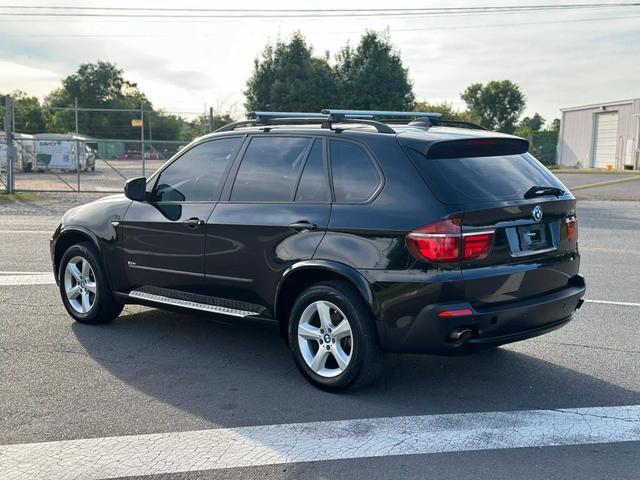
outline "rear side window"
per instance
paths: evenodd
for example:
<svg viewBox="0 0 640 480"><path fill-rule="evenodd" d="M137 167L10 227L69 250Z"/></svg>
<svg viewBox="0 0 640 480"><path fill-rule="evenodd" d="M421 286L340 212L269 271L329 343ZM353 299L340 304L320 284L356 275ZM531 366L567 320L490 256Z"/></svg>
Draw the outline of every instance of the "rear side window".
<svg viewBox="0 0 640 480"><path fill-rule="evenodd" d="M351 142L337 141L331 140L330 148L331 169L336 202L343 202L350 203L367 201L377 189L380 183L380 178L377 170L372 160L365 150L360 146Z"/></svg>
<svg viewBox="0 0 640 480"><path fill-rule="evenodd" d="M322 141L316 139L307 159L296 194L295 201L304 202L326 202L330 200L330 192L327 177L327 173L324 165L323 154Z"/></svg>
<svg viewBox="0 0 640 480"><path fill-rule="evenodd" d="M152 191L152 201L160 202L164 201L179 202L216 201L219 197L224 173L232 160L243 139L238 137L210 141L197 145L183 154L162 171Z"/></svg>
<svg viewBox="0 0 640 480"><path fill-rule="evenodd" d="M531 155L527 153L515 155L482 157L427 159L420 153L409 147L406 150L429 186L440 201L450 204L460 204L523 199L526 192L533 186L551 186L567 191L566 187L547 169Z"/></svg>
<svg viewBox="0 0 640 480"><path fill-rule="evenodd" d="M293 192L311 139L307 138L283 137L275 136L271 137L253 137L245 153L237 174L231 195L231 201L290 202L293 197Z"/></svg>

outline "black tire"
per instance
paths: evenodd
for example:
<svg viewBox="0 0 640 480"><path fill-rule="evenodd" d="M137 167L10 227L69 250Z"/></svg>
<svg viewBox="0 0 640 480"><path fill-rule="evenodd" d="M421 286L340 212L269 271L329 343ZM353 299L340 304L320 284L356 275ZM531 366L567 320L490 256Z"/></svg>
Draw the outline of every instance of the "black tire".
<svg viewBox="0 0 640 480"><path fill-rule="evenodd" d="M369 308L355 288L346 281L332 281L317 284L302 292L294 303L289 320L288 333L289 346L296 366L309 382L322 390L335 391L362 388L375 382L379 377L384 365L384 353L379 345L375 324L375 320ZM308 306L317 301L327 301L338 307L347 318L352 331L351 358L343 372L336 376L328 378L320 375L311 369L303 357L298 340L298 323L303 313Z"/></svg>
<svg viewBox="0 0 640 480"><path fill-rule="evenodd" d="M101 260L94 246L88 242L83 242L70 246L61 258L58 274L60 294L65 307L70 316L80 323L91 324L98 324L107 323L117 318L123 309L123 305L115 301L112 292L109 287ZM66 292L65 279L65 272L69 261L76 257L80 257L87 260L91 266L96 287L92 305L86 313L79 312L71 304Z"/></svg>

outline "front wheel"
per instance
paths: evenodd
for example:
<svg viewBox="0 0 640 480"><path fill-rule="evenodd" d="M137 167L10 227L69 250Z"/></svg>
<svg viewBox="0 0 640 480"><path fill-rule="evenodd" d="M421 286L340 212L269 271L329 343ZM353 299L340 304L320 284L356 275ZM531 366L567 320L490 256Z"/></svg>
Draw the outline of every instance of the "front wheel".
<svg viewBox="0 0 640 480"><path fill-rule="evenodd" d="M59 274L59 287L64 306L69 314L78 322L90 324L106 323L116 318L124 307L115 301L112 293L108 286L101 262L93 247L90 243L79 243L68 248L61 259Z"/></svg>
<svg viewBox="0 0 640 480"><path fill-rule="evenodd" d="M297 367L306 378L317 387L327 390L343 390L348 388L363 387L372 383L379 377L383 364L384 354L379 346L375 328L375 321L369 309L357 291L348 282L336 281L318 284L304 291L297 299L292 310L289 323L289 345Z"/></svg>

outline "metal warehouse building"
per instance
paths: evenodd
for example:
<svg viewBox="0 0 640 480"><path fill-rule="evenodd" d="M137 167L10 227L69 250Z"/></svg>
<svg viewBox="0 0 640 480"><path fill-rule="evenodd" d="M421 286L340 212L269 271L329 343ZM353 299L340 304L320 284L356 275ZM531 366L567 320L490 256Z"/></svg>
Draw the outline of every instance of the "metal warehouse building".
<svg viewBox="0 0 640 480"><path fill-rule="evenodd" d="M630 100L595 104L561 109L562 114L558 148L558 164L566 167L624 169L639 169L640 143L640 98Z"/></svg>

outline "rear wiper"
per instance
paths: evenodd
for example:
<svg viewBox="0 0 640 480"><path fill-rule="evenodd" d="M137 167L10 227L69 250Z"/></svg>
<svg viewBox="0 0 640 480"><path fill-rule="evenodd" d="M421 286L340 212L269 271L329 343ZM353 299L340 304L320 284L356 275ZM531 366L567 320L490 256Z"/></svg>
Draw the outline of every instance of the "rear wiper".
<svg viewBox="0 0 640 480"><path fill-rule="evenodd" d="M527 199L533 198L538 196L553 195L557 197L562 195L566 192L558 187L548 186L533 186L524 194L524 198Z"/></svg>

